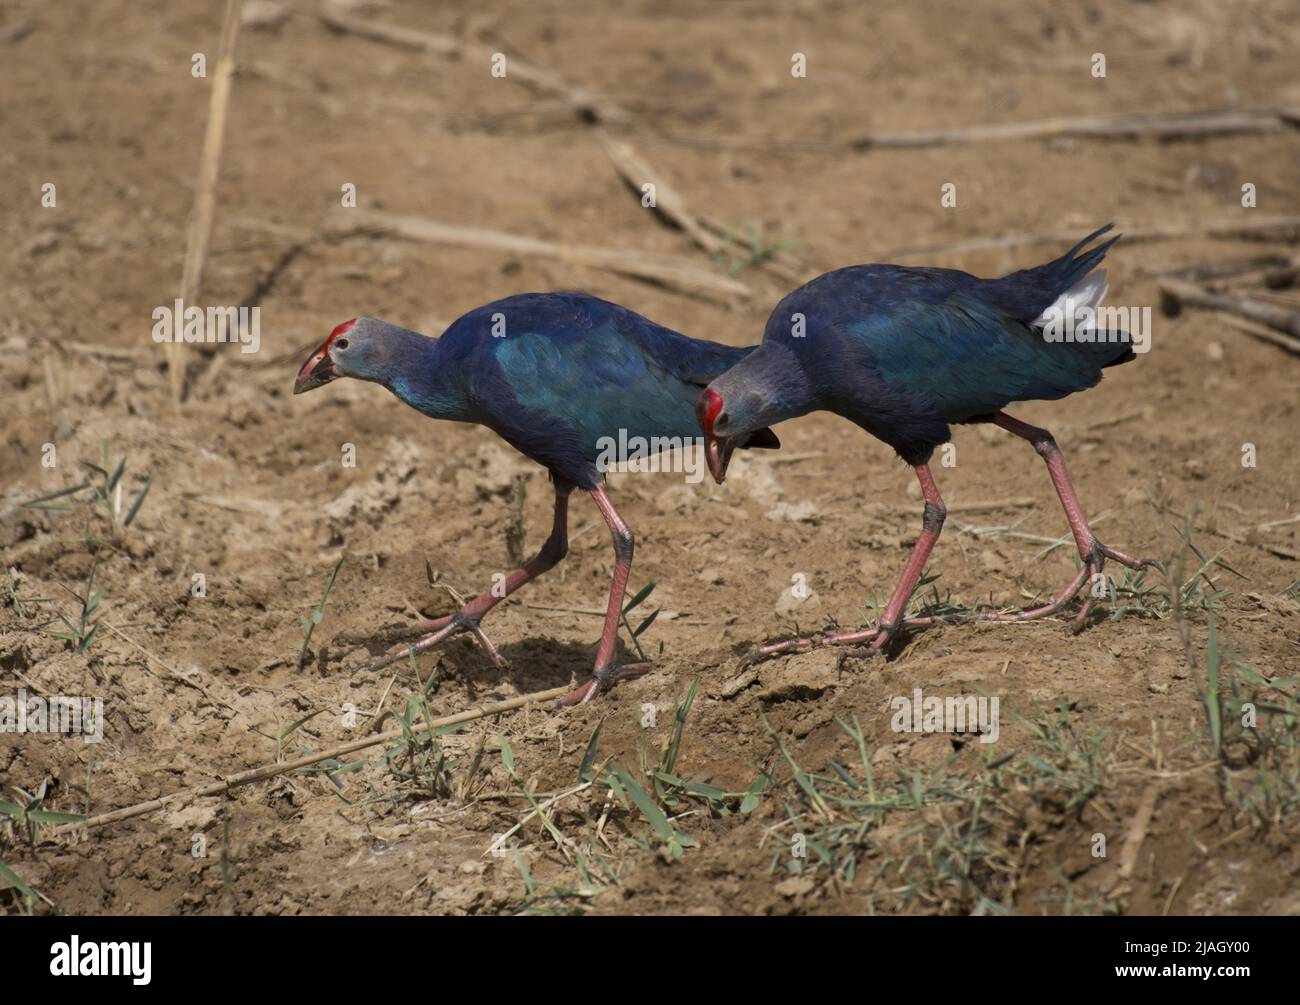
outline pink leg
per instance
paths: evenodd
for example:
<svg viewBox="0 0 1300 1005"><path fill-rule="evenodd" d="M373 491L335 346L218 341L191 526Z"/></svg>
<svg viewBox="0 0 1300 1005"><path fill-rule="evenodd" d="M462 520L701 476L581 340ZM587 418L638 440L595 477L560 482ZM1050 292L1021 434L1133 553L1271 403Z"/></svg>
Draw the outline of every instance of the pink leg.
<svg viewBox="0 0 1300 1005"><path fill-rule="evenodd" d="M1030 442L1047 464L1049 474L1064 510L1083 565L1070 596L1088 577L1102 572L1107 557L1131 568L1161 568L1160 563L1150 559L1140 559L1105 545L1096 538L1088 525L1085 512L1070 478L1061 452L1050 432L1023 422L999 411L990 418L994 424ZM1076 632L1084 627L1094 600L1090 590L1073 627ZM1023 615L993 615L975 616L979 620L1027 620Z"/></svg>
<svg viewBox="0 0 1300 1005"><path fill-rule="evenodd" d="M1054 600L1038 607L1010 613L980 612L968 615L946 615L906 619L908 627L923 627L939 623L964 622L1018 622L1038 619L1056 614L1066 606L1092 575L1101 571L1106 558L1111 558L1131 568L1160 567L1157 561L1138 559L1104 545L1093 535L1087 522L1085 512L1070 478L1061 452L1049 432L999 412L990 418L993 423L1029 441L1044 459L1064 510L1082 561L1082 566L1074 578ZM1074 631L1081 631L1095 600L1089 592L1074 625Z"/></svg>
<svg viewBox="0 0 1300 1005"><path fill-rule="evenodd" d="M946 510L927 465L917 465L915 470L921 485L924 501L923 528L911 553L900 580L882 615L878 635L870 647L877 652L885 643L901 622L908 603L924 570L927 561L939 536L946 517Z"/></svg>
<svg viewBox="0 0 1300 1005"><path fill-rule="evenodd" d="M1082 566L1074 578L1054 600L1038 607L1009 613L981 612L968 615L946 615L906 619L908 627L922 627L940 623L963 622L1020 622L1051 616L1061 611L1095 573L1100 572L1107 556L1133 568L1160 567L1154 560L1140 560L1111 548L1098 541L1089 528L1084 510L1068 474L1062 455L1049 431L1024 423L999 411L990 419L993 423L1031 442L1047 464L1050 475L1064 509L1082 561ZM1074 622L1074 631L1082 630L1094 602L1090 592Z"/></svg>
<svg viewBox="0 0 1300 1005"><path fill-rule="evenodd" d="M476 637L496 666L503 667L507 664L479 626L481 619L502 600L530 581L554 567L567 555L567 517L568 499L573 487L570 483L556 481L553 527L550 536L535 556L492 588L482 593L454 614L416 624L413 630L433 632L416 644L371 662L370 669L379 669L427 650L459 632L468 631Z"/></svg>
<svg viewBox="0 0 1300 1005"><path fill-rule="evenodd" d="M651 665L643 662L619 665L615 661L617 637L623 602L634 552L634 536L613 505L603 486L590 490L592 497L610 529L614 548L615 564L603 629L596 656L592 677L560 700L560 705L569 706L588 702L604 687L622 677L644 673Z"/></svg>
<svg viewBox="0 0 1300 1005"><path fill-rule="evenodd" d="M903 614L941 531L946 515L946 509L927 465L917 465L915 469L925 502L922 531L913 548L898 584L884 610L879 627L855 631L822 633L761 646L746 661L751 662L772 656L826 646L856 645L869 642L873 652L880 650L903 621ZM910 625L915 618L905 622Z"/></svg>

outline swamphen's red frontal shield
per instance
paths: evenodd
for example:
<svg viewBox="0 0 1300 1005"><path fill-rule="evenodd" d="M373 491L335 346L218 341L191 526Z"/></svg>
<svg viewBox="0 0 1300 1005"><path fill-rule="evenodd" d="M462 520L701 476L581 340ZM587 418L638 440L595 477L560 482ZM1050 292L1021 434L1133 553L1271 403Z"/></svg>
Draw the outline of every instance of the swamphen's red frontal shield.
<svg viewBox="0 0 1300 1005"><path fill-rule="evenodd" d="M715 432L715 425L723 407L722 397L717 391L706 388L700 393L696 406L697 421L705 437L705 455L708 468L715 480L720 484L724 481L726 472L735 444L733 439L724 437L720 439Z"/></svg>
<svg viewBox="0 0 1300 1005"><path fill-rule="evenodd" d="M1157 565L1108 547L1093 535L1052 434L1006 415L1001 409L1015 401L1060 398L1099 383L1103 369L1135 359L1129 333L1097 327L1095 319L1107 289L1099 264L1116 237L1088 249L1106 226L1051 263L988 281L951 269L869 265L846 268L820 276L783 298L769 318L761 346L707 386L696 400L697 421L709 445L709 468L718 482L724 480L732 448L752 431L819 409L838 413L890 445L915 469L924 500L922 531L876 627L855 631L835 631L763 645L753 655L759 658L823 645L868 644L878 652L902 625L921 626L946 621L1025 621L1061 612L1091 575L1100 573L1107 558L1135 568ZM905 618L906 608L944 523L946 510L927 463L935 449L950 439L950 424L990 422L1030 442L1046 463L1083 563L1077 575L1053 601L1030 610ZM1052 324L1072 323L1083 320L1070 339L1055 338ZM1089 594L1075 622L1076 630L1084 626L1094 598Z"/></svg>

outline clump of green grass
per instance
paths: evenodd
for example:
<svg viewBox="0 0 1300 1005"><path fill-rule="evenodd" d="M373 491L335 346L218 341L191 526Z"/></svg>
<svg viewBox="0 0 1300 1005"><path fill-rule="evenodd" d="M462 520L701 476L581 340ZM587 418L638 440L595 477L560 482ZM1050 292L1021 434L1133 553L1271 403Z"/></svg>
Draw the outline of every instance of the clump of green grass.
<svg viewBox="0 0 1300 1005"><path fill-rule="evenodd" d="M19 874L2 860L0 860L0 880L4 881L13 893L16 904L21 897L21 903L19 907L21 913L28 915L33 913L34 903L37 897L48 900L31 887Z"/></svg>
<svg viewBox="0 0 1300 1005"><path fill-rule="evenodd" d="M1098 890L1087 890L1083 896L1075 889L1075 885L1062 871L1056 863L1052 863L1052 870L1056 877L1058 889L1042 895L1040 899L1045 904L1055 905L1060 914L1064 916L1118 916L1121 912L1121 904Z"/></svg>
<svg viewBox="0 0 1300 1005"><path fill-rule="evenodd" d="M697 786L673 774L682 739L682 731L698 686L698 680L691 685L679 706L674 721L674 727L666 741L655 770L648 769L643 729L640 746L642 764L640 772L634 772L617 763L598 762L599 726L590 738L580 769L578 791L594 787L606 789L615 805L627 813L636 812L649 826L653 841L658 842L672 858L680 857L684 850L695 845L695 840L674 825L672 814L680 801L675 793L700 795L707 800L724 794L719 791ZM518 787L532 809L530 816L539 819L565 858L572 862L576 843L560 831L549 812L524 785L516 773L512 749L504 736L501 740L502 760L511 779ZM652 842L643 839L639 842L648 849Z"/></svg>
<svg viewBox="0 0 1300 1005"><path fill-rule="evenodd" d="M1061 814L1072 814L1077 818L1084 808L1104 787L1106 775L1106 759L1104 745L1107 733L1099 730L1081 731L1072 715L1072 707L1063 699L1054 713L1043 713L1031 721L1021 716L1016 716L1028 729L1036 743L1021 755L1018 781L1041 802Z"/></svg>
<svg viewBox="0 0 1300 1005"><path fill-rule="evenodd" d="M1224 802L1268 829L1294 824L1300 819L1300 679L1295 676L1269 678L1231 652L1221 636L1214 615L1209 618L1201 700L1205 712L1207 741L1219 766L1216 776Z"/></svg>
<svg viewBox="0 0 1300 1005"><path fill-rule="evenodd" d="M1169 565L1171 570L1163 585L1153 576L1150 568L1133 569L1113 563L1107 566L1105 585L1111 620L1118 621L1128 617L1144 617L1162 620L1171 616L1180 617L1188 612L1208 612L1230 594L1214 577L1217 572L1225 572L1244 580L1248 578L1223 560L1220 553L1207 557L1191 539L1191 519L1181 531L1182 549ZM933 584L939 576L922 576L909 602L907 617L937 617L960 621L986 611L1014 611L977 600L972 607L954 601L950 592L942 596ZM1022 520L1009 525L981 527L957 524L958 531L982 538L1014 537L1048 544L1033 557L1038 559L1072 540L1068 535L1055 540L1016 530ZM867 605L878 624L881 605L871 600ZM1188 555L1195 557L1196 567L1188 573ZM1080 592L1080 598L1093 586L1087 581ZM1074 562L1076 570L1081 566L1077 555ZM928 596L923 592L928 585L930 589Z"/></svg>
<svg viewBox="0 0 1300 1005"><path fill-rule="evenodd" d="M473 756L468 759L451 755L443 746L442 738L465 728L466 722L433 727L435 715L429 703L429 696L436 688L436 677L432 672L427 681L420 678L414 655L409 660L412 689L401 712L385 711L371 722L370 729L376 733L386 720L393 719L400 727L402 735L386 745L380 762L390 777L398 783L396 787L381 789L368 782L364 783L368 794L364 799L348 795L342 776L361 771L371 762L364 757L347 762L332 758L318 764L299 769L294 773L324 775L335 787L337 796L344 804L363 808L377 804L395 805L412 800L468 800L486 779L480 773L485 753L486 734L482 734ZM300 754L312 754L311 750L302 747ZM289 729L297 729L305 720L301 720Z"/></svg>
<svg viewBox="0 0 1300 1005"><path fill-rule="evenodd" d="M1200 681L1199 695L1205 718L1205 740L1216 763L1215 777L1224 804L1264 828L1293 827L1300 818L1300 677L1268 677L1228 645L1220 629L1221 608L1228 591L1220 589L1210 572L1218 568L1242 579L1248 578L1215 556L1207 558L1191 539L1192 518L1188 516L1181 534L1184 547L1171 563L1171 582L1182 585L1170 595L1177 600L1169 606L1183 645L1187 666ZM1194 643L1190 613L1206 613L1206 642L1203 660ZM1281 596L1288 596L1300 585L1300 580L1283 589ZM1199 564L1189 576L1185 571L1193 565L1190 556Z"/></svg>
<svg viewBox="0 0 1300 1005"><path fill-rule="evenodd" d="M581 879L576 883L540 883L534 880L523 854L517 849L512 852L512 858L525 886L525 898L514 913L549 916L576 916L583 915L582 902L599 894L606 887L595 881L585 859L580 855L575 866Z"/></svg>
<svg viewBox="0 0 1300 1005"><path fill-rule="evenodd" d="M532 810L531 815L540 821L563 855L571 860L571 855L569 849L572 842L560 831L547 807L540 804L531 788L518 774L514 759L513 748L505 735L499 737L501 759L510 779L518 788L519 792L529 804Z"/></svg>
<svg viewBox="0 0 1300 1005"><path fill-rule="evenodd" d="M343 762L336 758L328 758L321 762L296 769L292 774L299 775L320 775L326 778L336 789L335 795L346 805L353 805L353 800L349 798L341 776L362 770L369 761L363 757L349 762ZM299 748L300 756L312 756L318 752L306 746Z"/></svg>
<svg viewBox="0 0 1300 1005"><path fill-rule="evenodd" d="M59 812L47 809L45 804L48 782L43 782L34 794L15 786L11 786L12 791L20 798L20 802L0 800L0 814L13 829L15 833L24 835L30 845L35 845L42 834L43 828L59 824L78 822L85 818L79 814Z"/></svg>
<svg viewBox="0 0 1300 1005"><path fill-rule="evenodd" d="M588 741L575 786L546 797L528 790L519 776L508 741L502 739L502 757L510 777L532 810L509 834L517 832L523 824L537 819L576 875L575 881L537 882L518 848L512 850L526 893L521 913L582 913L588 900L606 888L617 885L625 857L615 852L606 835L606 824L616 822L642 852L660 854L673 861L698 844L697 839L680 828L681 818L704 811L717 816L751 813L758 805L770 779L765 768L744 792L729 792L693 779L678 767L685 731L698 690L698 679L691 684L675 708L672 726L652 761L644 725L638 743L640 763L636 770L599 758L599 724ZM582 824L581 830L566 834L557 812L562 799L593 792L602 794L595 803L572 800ZM503 851L509 847L498 837L493 849Z"/></svg>
<svg viewBox="0 0 1300 1005"><path fill-rule="evenodd" d="M85 819L84 815L51 810L45 806L48 782L44 780L33 794L15 785L9 786L17 800L0 800L0 854L16 840L21 839L33 847L44 838L46 829L62 824L79 822ZM56 905L52 900L31 885L12 867L0 858L0 879L7 885L9 897L20 913L32 915L38 900L53 910ZM0 891L0 904L4 903L4 891Z"/></svg>
<svg viewBox="0 0 1300 1005"><path fill-rule="evenodd" d="M75 485L24 503L24 508L63 512L81 509L86 515L85 529L81 541L93 549L110 544L112 539L117 538L121 530L130 526L138 514L152 485L153 475L148 476L143 486L124 510L124 490L123 479L128 459L124 454L117 465L111 468L109 442L103 441L102 466L84 461L80 462L90 473L87 479ZM91 514L97 512L108 520L109 540L95 536L91 529Z"/></svg>
<svg viewBox="0 0 1300 1005"><path fill-rule="evenodd" d="M692 803L706 809L714 817L727 817L735 813L748 814L756 807L771 778L763 768L748 788L742 792L729 791L696 780L679 771L678 765L685 728L698 691L699 678L692 681L680 702L675 707L672 729L662 742L656 763L652 768L648 763L646 735L642 728L639 746L641 752L642 774L651 781L657 802L665 811L678 812Z"/></svg>
<svg viewBox="0 0 1300 1005"><path fill-rule="evenodd" d="M950 590L941 596L935 584L941 576L936 575L924 575L919 579L906 607L905 617L927 617L960 619L971 616L991 607L979 600L971 607L953 601ZM873 623L879 624L883 607L877 599L872 599L868 606L872 613ZM930 587L928 597L924 592L926 587Z"/></svg>
<svg viewBox="0 0 1300 1005"><path fill-rule="evenodd" d="M499 737L502 762L518 796L529 804L530 810L513 828L495 838L489 850L502 855L508 850L524 884L525 896L515 914L572 915L583 914L587 901L618 881L618 871L612 856L603 851L600 831L603 820L594 820L586 810L582 810L583 840L567 834L561 829L558 813L560 802L592 789L603 768L596 764L599 724L589 741L579 772L579 784L548 796L537 794L521 777L517 770L513 749L507 737ZM533 820L538 821L565 861L576 873L576 880L538 881L534 877L522 850L511 842L512 837Z"/></svg>
<svg viewBox="0 0 1300 1005"><path fill-rule="evenodd" d="M567 871L550 880L536 880L521 848L509 844L510 855L524 885L524 898L513 910L514 914L579 916L586 914L591 900L607 890L619 886L622 868L629 860L617 857L603 848L599 839L599 823L584 813L582 819L582 840L573 839L567 864L571 872Z"/></svg>
<svg viewBox="0 0 1300 1005"><path fill-rule="evenodd" d="M320 601L307 615L299 614L299 618L305 629L305 633L298 656L298 669L302 668L306 660L309 646L315 627L323 621L326 603L335 583L340 568L345 557L341 555L332 568Z"/></svg>
<svg viewBox="0 0 1300 1005"><path fill-rule="evenodd" d="M699 682L696 678L675 707L672 728L664 739L654 765L650 763L647 736L643 725L639 739L640 771L635 773L619 764L606 764L592 774L594 779L608 788L616 802L627 811L636 810L649 827L653 840L673 858L679 858L686 849L696 846L696 840L675 825L679 817L702 809L717 817L725 817L737 812L747 814L755 808L770 779L763 770L745 791L732 792L695 780L679 770L678 765L686 724L697 694ZM594 757L594 750L589 750L588 759Z"/></svg>
<svg viewBox="0 0 1300 1005"><path fill-rule="evenodd" d="M656 609L640 621L635 629L631 625L627 616L647 599L654 591L658 581L652 580L624 604L620 615L620 619L623 627L628 633L641 661L649 661L640 643L640 636L646 632L653 624L660 613L660 608ZM658 652L663 653L662 641Z"/></svg>
<svg viewBox="0 0 1300 1005"><path fill-rule="evenodd" d="M1249 579L1223 560L1219 552L1208 558L1191 538L1192 527L1190 519L1180 533L1182 548L1170 563L1170 571L1163 588L1148 581L1149 568L1135 570L1124 567L1119 580L1108 578L1107 585L1112 611L1111 618L1117 621L1130 614L1135 614L1163 619L1172 616L1180 618L1192 612L1210 612L1229 595L1229 591L1221 587L1213 575L1220 570L1243 580ZM1189 555L1194 557L1195 569L1189 573Z"/></svg>
<svg viewBox="0 0 1300 1005"><path fill-rule="evenodd" d="M856 756L848 763L832 759L824 772L804 769L777 734L771 733L787 776L775 786L785 798L786 819L768 831L778 843L769 870L794 875L826 871L843 883L860 882L876 910L1003 915L1013 910L1023 864L1020 842L1034 816L1079 812L1101 789L1104 778L1103 733L1080 733L1064 704L1055 714L1044 714L1029 723L1032 743L1023 752L1002 754L972 743L932 770L901 772L892 780L878 779L872 765L872 752L860 723L837 720ZM971 764L970 752L978 748L977 761Z"/></svg>
<svg viewBox="0 0 1300 1005"><path fill-rule="evenodd" d="M52 598L36 597L20 597L14 569L6 569L5 591L7 602L19 619L26 620L37 616L36 610L31 605L49 603Z"/></svg>
<svg viewBox="0 0 1300 1005"><path fill-rule="evenodd" d="M722 247L716 252L715 261L730 275L736 275L742 271L763 265L785 251L792 250L798 246L797 242L781 240L768 240L760 234L757 225L751 221L747 225L745 234L738 234L729 230L724 234Z"/></svg>
<svg viewBox="0 0 1300 1005"><path fill-rule="evenodd" d="M85 653L91 646L97 636L99 621L93 617L99 606L102 592L94 588L94 581L97 563L92 564L83 593L79 593L67 587L62 587L80 603L80 609L75 623L61 612L58 617L65 627L66 631L47 632L51 636L68 642L78 654Z"/></svg>
<svg viewBox="0 0 1300 1005"><path fill-rule="evenodd" d="M307 723L320 714L324 710L320 709L300 718L287 726L278 727L274 733L268 733L255 726L250 726L250 730L273 741L275 745L275 762L280 764L284 759L285 745L291 736Z"/></svg>
<svg viewBox="0 0 1300 1005"><path fill-rule="evenodd" d="M396 717L404 735L385 748L384 761L390 774L403 785L391 799L431 798L436 799L450 799L454 795L453 774L461 759L447 755L438 737L458 727L444 727L436 730L432 724L435 717L423 696L408 698L404 711ZM414 727L422 719L426 728L417 732Z"/></svg>

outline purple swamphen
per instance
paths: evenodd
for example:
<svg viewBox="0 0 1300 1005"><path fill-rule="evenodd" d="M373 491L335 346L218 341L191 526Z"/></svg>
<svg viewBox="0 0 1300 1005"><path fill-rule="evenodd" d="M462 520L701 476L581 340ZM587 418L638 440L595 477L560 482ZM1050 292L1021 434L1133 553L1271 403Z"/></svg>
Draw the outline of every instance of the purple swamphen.
<svg viewBox="0 0 1300 1005"><path fill-rule="evenodd" d="M876 265L849 267L820 276L786 296L769 317L761 346L709 384L697 399L697 419L706 437L706 456L713 478L722 483L733 448L754 430L821 409L849 419L890 446L915 469L924 497L923 529L876 628L825 633L763 645L752 656L758 658L824 645L869 644L872 652L880 651L901 625L920 626L948 620L1025 621L1059 612L1108 558L1134 568L1159 565L1106 547L1091 531L1052 434L1003 413L1011 402L1059 398L1098 384L1104 368L1135 359L1128 332L1096 327L1097 312L1106 291L1105 273L1097 267L1117 237L1088 248L1109 226L1094 232L1057 260L996 279L981 279L957 270ZM1051 603L1019 612L903 618L947 513L928 466L933 450L950 439L950 423L990 422L1029 441L1045 461L1083 561L1079 573ZM1093 601L1090 594L1074 625L1082 629Z"/></svg>
<svg viewBox="0 0 1300 1005"><path fill-rule="evenodd" d="M340 324L302 366L294 385L295 395L346 376L379 383L411 407L430 417L483 424L550 472L555 490L553 531L535 558L453 614L417 625L431 634L397 656L423 652L461 630L471 632L499 667L505 662L479 626L481 618L508 594L555 566L567 553L567 501L575 486L589 492L612 533L615 563L607 610L591 678L562 700L563 705L588 701L620 675L646 670L645 664L617 664L615 643L633 554L634 537L601 484L613 443L635 452L641 444L675 438L686 449L699 441L693 406L702 388L752 350L688 338L613 303L578 293L516 295L472 310L453 323L439 339L367 317ZM739 446L778 447L771 431L757 428L736 439Z"/></svg>

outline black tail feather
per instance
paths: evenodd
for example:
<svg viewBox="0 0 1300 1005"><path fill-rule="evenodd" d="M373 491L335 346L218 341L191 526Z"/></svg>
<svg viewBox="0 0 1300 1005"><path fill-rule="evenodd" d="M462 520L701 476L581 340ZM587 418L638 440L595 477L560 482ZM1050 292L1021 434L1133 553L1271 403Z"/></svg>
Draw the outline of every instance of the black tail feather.
<svg viewBox="0 0 1300 1005"><path fill-rule="evenodd" d="M1103 368L1115 366L1134 360L1136 355L1132 348L1132 339L1128 332L1120 330L1112 330L1107 332L1108 340L1113 342L1116 350L1116 355L1108 361L1101 364Z"/></svg>
<svg viewBox="0 0 1300 1005"><path fill-rule="evenodd" d="M1081 254L1079 253L1094 240L1113 229L1113 223L1108 223L1087 236L1059 258L1041 267L1042 272L1051 275L1061 289L1068 289L1082 279L1102 261L1109 250L1123 235L1117 234L1100 244Z"/></svg>
<svg viewBox="0 0 1300 1005"><path fill-rule="evenodd" d="M1122 235L1117 234L1100 244L1080 254L1092 241L1113 229L1114 223L1108 223L1088 235L1062 255L1048 263L1009 274L1003 280L1032 280L1052 289L1063 291L1070 288L1098 265L1109 250Z"/></svg>

